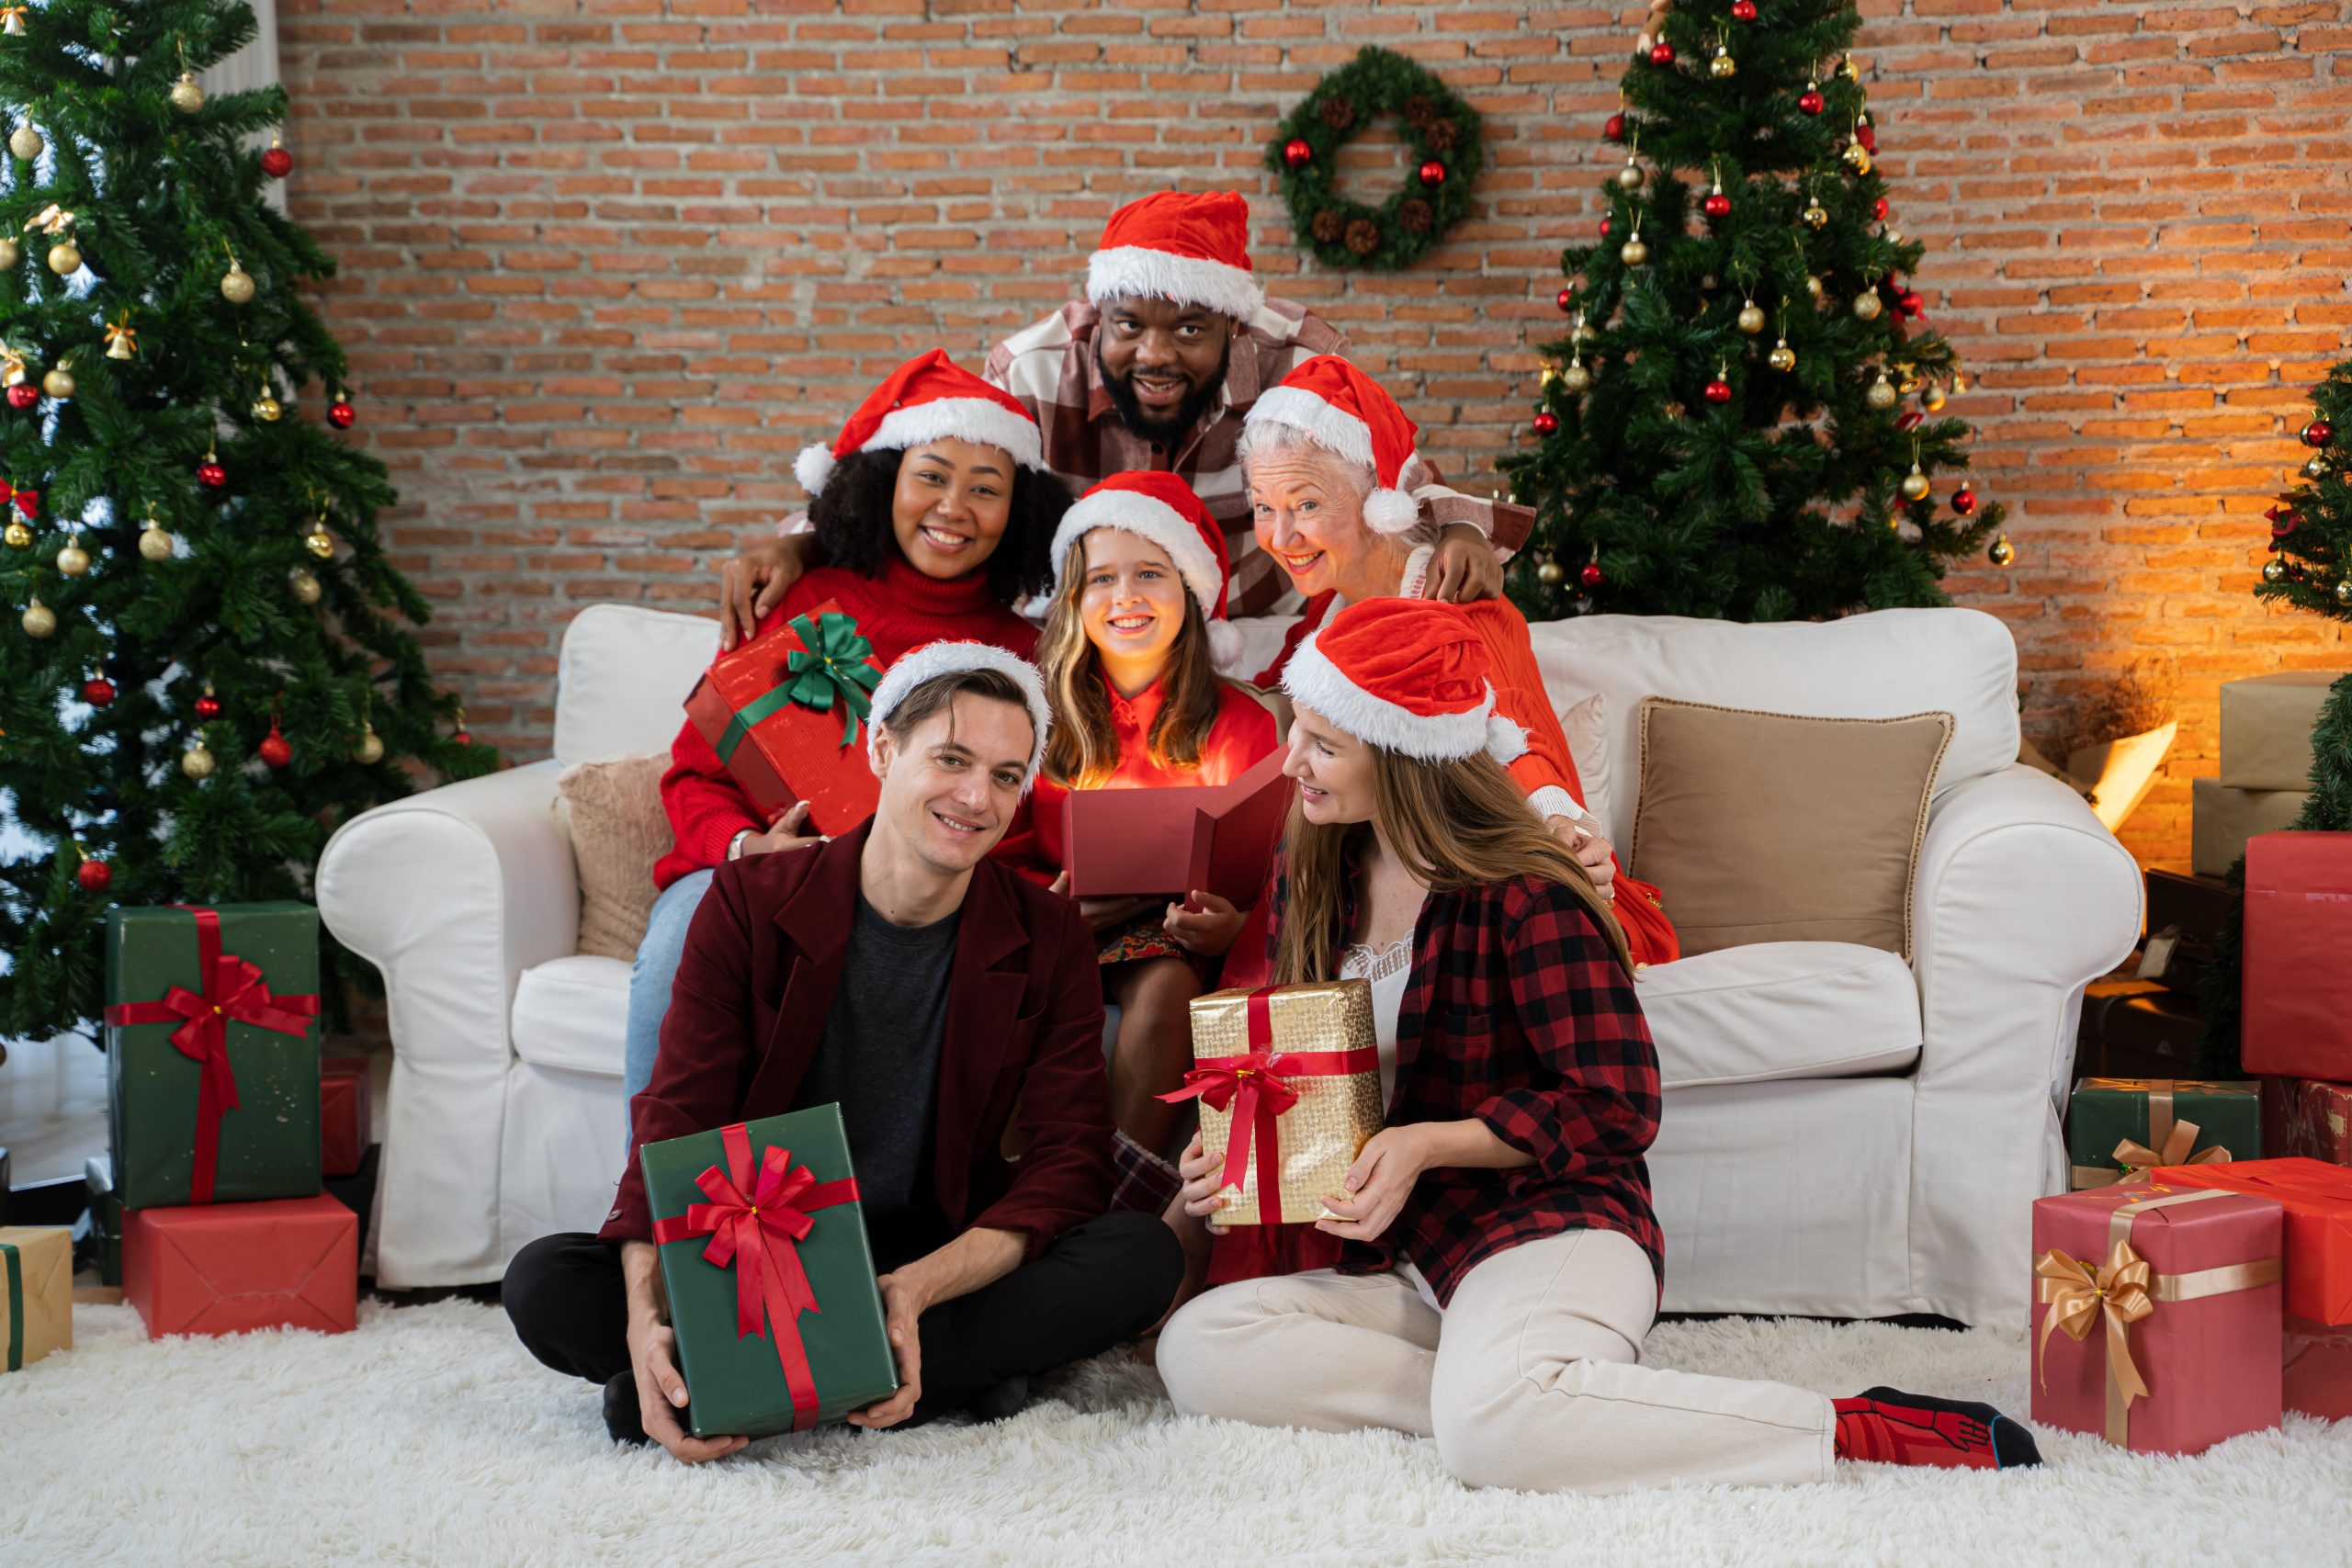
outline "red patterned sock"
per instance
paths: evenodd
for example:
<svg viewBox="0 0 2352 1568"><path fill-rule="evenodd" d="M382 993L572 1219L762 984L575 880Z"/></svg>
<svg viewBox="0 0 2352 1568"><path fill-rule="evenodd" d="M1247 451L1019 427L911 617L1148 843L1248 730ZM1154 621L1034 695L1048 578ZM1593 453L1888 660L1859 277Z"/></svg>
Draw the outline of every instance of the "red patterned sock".
<svg viewBox="0 0 2352 1568"><path fill-rule="evenodd" d="M1905 1465L2005 1469L2040 1464L2039 1450L2030 1432L1986 1404L1941 1400L1877 1386L1856 1397L1835 1400L1837 1458Z"/></svg>

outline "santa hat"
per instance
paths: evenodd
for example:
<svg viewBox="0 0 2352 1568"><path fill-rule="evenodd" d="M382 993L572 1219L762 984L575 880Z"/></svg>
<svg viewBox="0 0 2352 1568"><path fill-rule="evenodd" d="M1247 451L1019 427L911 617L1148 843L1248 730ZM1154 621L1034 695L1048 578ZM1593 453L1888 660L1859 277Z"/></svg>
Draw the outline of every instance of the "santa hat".
<svg viewBox="0 0 2352 1568"><path fill-rule="evenodd" d="M1052 719L1042 679L1035 665L995 645L966 640L935 641L909 650L882 675L870 699L868 732L869 757L878 756L879 738L891 713L916 688L939 676L967 671L989 670L1009 677L1020 690L1034 727L1035 743L1022 788L1024 795L1042 765Z"/></svg>
<svg viewBox="0 0 2352 1568"><path fill-rule="evenodd" d="M1057 593L1062 589L1069 549L1095 529L1111 527L1138 536L1163 549L1206 616L1213 661L1222 670L1238 661L1242 652L1242 637L1227 619L1228 555L1223 530L1185 481L1170 472L1131 471L1112 475L1088 490L1064 514L1049 547Z"/></svg>
<svg viewBox="0 0 2352 1568"><path fill-rule="evenodd" d="M809 495L819 494L838 463L861 451L899 450L945 437L998 446L1023 468L1043 470L1042 435L1035 416L1018 400L956 366L943 350L934 349L899 367L880 383L853 413L830 448L820 442L802 449L795 463L795 475Z"/></svg>
<svg viewBox="0 0 2352 1568"><path fill-rule="evenodd" d="M1422 479L1423 466L1416 449L1418 429L1380 385L1348 361L1335 355L1317 355L1297 365L1278 386L1261 395L1245 418L1245 431L1276 423L1300 430L1317 445L1375 474L1376 487L1364 502L1364 520L1379 533L1398 534L1411 528L1419 518L1419 506L1408 491Z"/></svg>
<svg viewBox="0 0 2352 1568"><path fill-rule="evenodd" d="M1112 215L1088 266L1087 297L1098 308L1107 299L1124 297L1157 297L1204 307L1241 321L1252 317L1263 301L1263 290L1253 278L1248 249L1248 207L1240 194L1159 192L1124 207Z"/></svg>
<svg viewBox="0 0 2352 1568"><path fill-rule="evenodd" d="M1351 737L1430 763L1460 761L1484 751L1504 765L1527 753L1525 732L1496 713L1488 649L1465 613L1449 603L1377 597L1348 606L1300 644L1285 669L1283 687L1295 702L1316 711Z"/></svg>

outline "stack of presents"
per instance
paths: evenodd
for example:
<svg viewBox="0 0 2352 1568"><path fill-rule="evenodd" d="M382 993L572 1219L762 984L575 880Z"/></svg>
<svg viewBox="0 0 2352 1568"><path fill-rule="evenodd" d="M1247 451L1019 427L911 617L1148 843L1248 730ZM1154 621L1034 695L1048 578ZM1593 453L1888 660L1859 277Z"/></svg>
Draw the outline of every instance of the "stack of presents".
<svg viewBox="0 0 2352 1568"><path fill-rule="evenodd" d="M2333 1418L2352 1416L2352 1010L2342 994L2352 961L2352 834L2285 830L2301 814L2312 765L2312 731L2334 676L2288 673L2223 685L2221 777L2195 784L2192 866L2147 872L2148 937L2134 970L2092 987L2078 1057L2094 1070L2075 1086L2067 1114L2072 1191L2035 1204L2032 1416L2042 1424L2098 1434L2134 1451L2187 1453L2278 1423L2286 1409ZM2235 916L2242 931L2241 1077L2220 1081L2189 1077L2204 1030L2197 1001L2216 939ZM2244 856L2242 894L2226 874Z"/></svg>

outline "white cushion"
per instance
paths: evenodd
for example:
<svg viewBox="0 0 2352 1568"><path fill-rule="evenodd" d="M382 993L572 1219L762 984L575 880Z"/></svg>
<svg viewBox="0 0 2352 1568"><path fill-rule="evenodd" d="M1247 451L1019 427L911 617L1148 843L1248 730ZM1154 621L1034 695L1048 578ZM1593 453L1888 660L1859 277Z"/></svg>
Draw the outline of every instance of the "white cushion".
<svg viewBox="0 0 2352 1568"><path fill-rule="evenodd" d="M1609 778L1610 767L1607 703L1604 694L1596 692L1560 708L1557 715L1583 793L1585 809L1604 824L1611 821Z"/></svg>
<svg viewBox="0 0 2352 1568"><path fill-rule="evenodd" d="M556 757L567 765L654 750L667 753L684 721L683 704L716 654L718 633L716 620L621 604L594 604L575 615L564 632L560 657L553 746Z"/></svg>
<svg viewBox="0 0 2352 1568"><path fill-rule="evenodd" d="M1644 968L1636 987L1658 1052L1664 1086L1669 1089L1792 1078L1849 1077L1900 1070L1917 1061L1923 1038L1917 984L1910 967L1895 953L1841 942L1757 942Z"/></svg>
<svg viewBox="0 0 2352 1568"><path fill-rule="evenodd" d="M604 956L574 954L545 962L522 973L512 1007L511 1032L515 1056L537 1066L618 1077L623 1072L626 1019L632 965L626 961Z"/></svg>

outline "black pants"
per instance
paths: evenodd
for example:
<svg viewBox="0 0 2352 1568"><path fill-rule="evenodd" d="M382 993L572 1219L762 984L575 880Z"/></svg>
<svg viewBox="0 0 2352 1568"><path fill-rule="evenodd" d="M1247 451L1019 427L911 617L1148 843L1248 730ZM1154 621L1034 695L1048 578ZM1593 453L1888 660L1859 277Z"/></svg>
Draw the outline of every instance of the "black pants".
<svg viewBox="0 0 2352 1568"><path fill-rule="evenodd" d="M1166 1309L1181 1281L1184 1260L1174 1234L1156 1216L1123 1211L1085 1222L1060 1235L1041 1256L979 1291L939 1303L920 1318L922 1395L909 1425L956 1410L1010 1378L1035 1374L1101 1352L1147 1329ZM601 1385L632 1367L626 1341L626 1291L618 1247L582 1232L544 1236L520 1251L508 1266L501 1294L522 1343L543 1365Z"/></svg>

